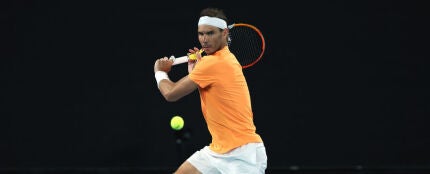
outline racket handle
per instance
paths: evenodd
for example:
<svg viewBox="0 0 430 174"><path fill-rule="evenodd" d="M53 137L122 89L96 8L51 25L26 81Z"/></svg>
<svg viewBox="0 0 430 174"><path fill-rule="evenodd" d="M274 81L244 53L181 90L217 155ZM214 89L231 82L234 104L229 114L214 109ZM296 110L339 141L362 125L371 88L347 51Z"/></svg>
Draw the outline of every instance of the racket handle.
<svg viewBox="0 0 430 174"><path fill-rule="evenodd" d="M189 60L188 56L184 56L176 58L175 59L172 55L171 59L172 57L174 60L173 64L171 65L175 65L184 63L188 62L188 58Z"/></svg>
<svg viewBox="0 0 430 174"><path fill-rule="evenodd" d="M175 65L184 63L188 62L189 59L194 60L198 59L197 58L197 57L196 53L192 54L189 54L189 55L176 58L173 56L172 56L169 58L174 60L174 61L172 65ZM202 53L203 51L203 49L199 50L199 53Z"/></svg>

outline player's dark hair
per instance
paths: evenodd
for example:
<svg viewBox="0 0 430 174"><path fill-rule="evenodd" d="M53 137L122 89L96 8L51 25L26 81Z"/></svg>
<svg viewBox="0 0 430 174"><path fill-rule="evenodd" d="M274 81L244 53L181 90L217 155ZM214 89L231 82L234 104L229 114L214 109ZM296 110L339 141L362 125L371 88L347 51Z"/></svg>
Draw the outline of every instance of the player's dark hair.
<svg viewBox="0 0 430 174"><path fill-rule="evenodd" d="M223 10L217 8L209 7L204 9L203 9L200 14L200 17L204 16L215 17L225 20L228 25L228 20Z"/></svg>

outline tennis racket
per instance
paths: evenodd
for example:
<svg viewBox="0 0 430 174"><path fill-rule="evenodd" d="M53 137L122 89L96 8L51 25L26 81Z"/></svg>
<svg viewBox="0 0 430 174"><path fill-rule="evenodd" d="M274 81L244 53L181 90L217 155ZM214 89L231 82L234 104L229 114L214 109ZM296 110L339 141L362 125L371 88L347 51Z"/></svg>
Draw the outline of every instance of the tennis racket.
<svg viewBox="0 0 430 174"><path fill-rule="evenodd" d="M262 59L265 49L265 41L264 37L262 33L258 28L253 25L244 23L236 23L228 26L229 30L228 44L231 52L235 55L237 59L244 69L252 66ZM193 60L197 59L195 54L190 54L190 55L174 58L174 62L173 65L176 65L188 62L189 59ZM200 53L203 51L201 49Z"/></svg>

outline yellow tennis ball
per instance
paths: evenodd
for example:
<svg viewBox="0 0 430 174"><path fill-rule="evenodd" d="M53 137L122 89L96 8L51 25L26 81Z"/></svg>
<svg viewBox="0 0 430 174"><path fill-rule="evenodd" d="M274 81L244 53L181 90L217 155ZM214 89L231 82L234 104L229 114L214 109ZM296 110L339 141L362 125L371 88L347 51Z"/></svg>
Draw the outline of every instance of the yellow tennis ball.
<svg viewBox="0 0 430 174"><path fill-rule="evenodd" d="M172 118L170 122L171 128L174 130L180 130L182 129L184 125L184 121L182 117L180 116L176 116L172 117Z"/></svg>

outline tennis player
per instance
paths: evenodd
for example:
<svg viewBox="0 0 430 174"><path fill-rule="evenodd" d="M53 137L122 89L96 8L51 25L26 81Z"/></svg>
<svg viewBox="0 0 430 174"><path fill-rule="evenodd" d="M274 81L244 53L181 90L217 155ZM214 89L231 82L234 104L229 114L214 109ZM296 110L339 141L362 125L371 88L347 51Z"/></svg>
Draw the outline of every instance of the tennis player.
<svg viewBox="0 0 430 174"><path fill-rule="evenodd" d="M241 67L234 54L230 52L228 45L228 39L229 31L227 27L227 17L221 9L213 8L206 8L201 11L198 23L198 37L201 47L207 55L202 57L197 46L189 50L189 54L197 54L197 60L188 62L188 74L176 82L170 80L167 73L170 71L173 61L167 57L160 58L155 61L154 68L155 78L160 92L167 101L174 102L198 89L199 92L202 112L212 139L210 144L197 151L188 158L174 173L177 174L264 174L267 167L267 161L266 150L262 139L260 135L256 133L256 127L253 120L253 114L250 95L246 79L244 75Z"/></svg>

